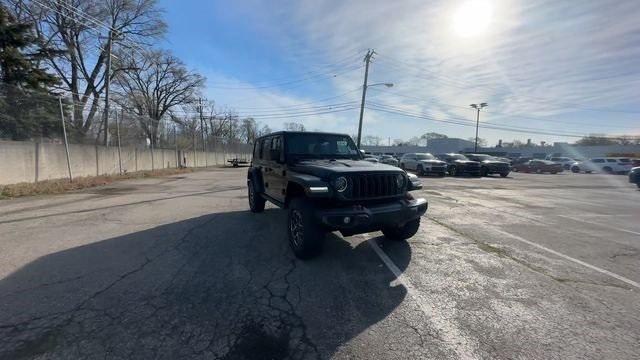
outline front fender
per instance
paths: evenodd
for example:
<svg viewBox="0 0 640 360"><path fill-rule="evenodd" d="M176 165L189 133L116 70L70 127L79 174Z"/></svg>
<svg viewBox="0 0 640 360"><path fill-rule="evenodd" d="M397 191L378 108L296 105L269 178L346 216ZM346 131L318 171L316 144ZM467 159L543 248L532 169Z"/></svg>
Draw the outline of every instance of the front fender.
<svg viewBox="0 0 640 360"><path fill-rule="evenodd" d="M298 185L303 188L305 193L308 197L321 198L333 197L333 190L329 183L316 176L307 174L295 173L290 173L288 181Z"/></svg>
<svg viewBox="0 0 640 360"><path fill-rule="evenodd" d="M262 180L262 175L261 173L258 169L254 168L250 168L247 174L247 180L251 180L253 184L254 188L254 190L258 193L264 193L264 183Z"/></svg>

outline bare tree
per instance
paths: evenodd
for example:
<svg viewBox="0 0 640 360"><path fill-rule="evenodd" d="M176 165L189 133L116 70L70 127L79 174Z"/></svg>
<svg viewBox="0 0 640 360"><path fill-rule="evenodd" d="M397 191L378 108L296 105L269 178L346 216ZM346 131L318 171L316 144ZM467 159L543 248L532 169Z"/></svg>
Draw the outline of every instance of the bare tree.
<svg viewBox="0 0 640 360"><path fill-rule="evenodd" d="M90 130L99 107L99 101L105 87L106 72L105 67L108 55L107 40L111 32L123 44L140 43L162 35L167 27L161 18L161 13L156 0L42 0L35 1L21 0L2 0L13 10L15 15L22 20L33 23L42 48L53 49L45 61L62 80L61 89L69 92L73 100L73 125L79 133L85 134ZM134 48L128 51L140 51Z"/></svg>
<svg viewBox="0 0 640 360"><path fill-rule="evenodd" d="M149 51L141 54L136 53L124 54L119 54L122 63L131 70L119 72L116 76L116 84L122 89L121 104L137 114L149 118L150 126L142 126L151 142L156 143L160 123L163 118L170 110L184 104L194 104L197 93L203 88L205 79L200 75L189 71L179 59L165 51Z"/></svg>
<svg viewBox="0 0 640 360"><path fill-rule="evenodd" d="M304 131L306 130L303 124L294 122L285 122L284 125L284 129L288 131Z"/></svg>
<svg viewBox="0 0 640 360"><path fill-rule="evenodd" d="M382 140L381 138L377 136L368 135L363 137L362 142L365 145L374 146L378 146L381 144Z"/></svg>

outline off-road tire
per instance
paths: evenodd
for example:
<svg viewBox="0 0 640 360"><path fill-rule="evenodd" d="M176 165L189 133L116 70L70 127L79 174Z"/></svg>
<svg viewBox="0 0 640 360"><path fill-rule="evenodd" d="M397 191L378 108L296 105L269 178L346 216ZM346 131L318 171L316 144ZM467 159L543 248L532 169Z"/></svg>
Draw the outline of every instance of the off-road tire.
<svg viewBox="0 0 640 360"><path fill-rule="evenodd" d="M382 232L386 238L392 240L397 241L401 241L406 240L410 238L416 234L419 228L420 224L420 218L418 218L408 222L402 226L382 229Z"/></svg>
<svg viewBox="0 0 640 360"><path fill-rule="evenodd" d="M248 198L250 210L255 213L259 213L264 211L266 201L256 190L252 180L248 180Z"/></svg>
<svg viewBox="0 0 640 360"><path fill-rule="evenodd" d="M326 231L320 225L316 223L313 214L313 206L306 198L300 197L291 200L288 209L287 230L289 243L296 257L300 259L309 259L315 257L321 252L322 246Z"/></svg>

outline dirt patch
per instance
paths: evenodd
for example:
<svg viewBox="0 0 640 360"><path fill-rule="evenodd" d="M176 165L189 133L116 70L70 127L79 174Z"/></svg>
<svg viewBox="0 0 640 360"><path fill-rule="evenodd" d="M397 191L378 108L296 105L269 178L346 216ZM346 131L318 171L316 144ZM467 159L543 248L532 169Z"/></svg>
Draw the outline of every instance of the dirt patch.
<svg viewBox="0 0 640 360"><path fill-rule="evenodd" d="M0 199L7 198L13 198L37 195L54 194L94 187L106 185L117 181L142 178L153 177L168 176L177 174L188 173L194 171L193 169L162 169L164 170L134 172L121 175L109 175L90 177L80 177L74 178L72 183L67 179L47 180L34 183L22 183L0 186ZM105 189L106 193L115 192L130 191L126 189Z"/></svg>

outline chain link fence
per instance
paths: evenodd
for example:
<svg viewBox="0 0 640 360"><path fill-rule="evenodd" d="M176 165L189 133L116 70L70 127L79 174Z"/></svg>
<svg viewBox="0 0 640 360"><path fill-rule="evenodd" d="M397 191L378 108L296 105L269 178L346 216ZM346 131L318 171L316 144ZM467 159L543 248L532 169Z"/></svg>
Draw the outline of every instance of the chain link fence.
<svg viewBox="0 0 640 360"><path fill-rule="evenodd" d="M68 177L113 174L169 168L220 166L235 158L250 160L252 145L242 142L238 136L222 137L211 135L206 125L211 119L206 122L197 116L168 114L157 120L115 103L111 105L107 115L102 102L88 96L57 96L42 92L28 91L2 84L0 88L0 157L4 160L1 165L0 184L6 184Z"/></svg>

